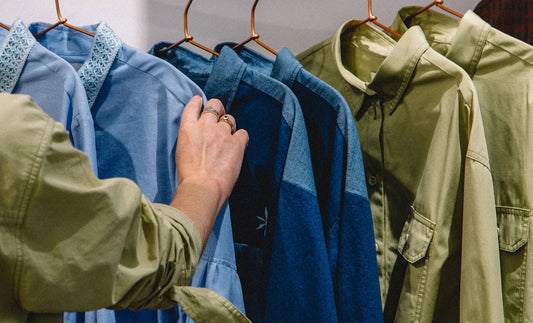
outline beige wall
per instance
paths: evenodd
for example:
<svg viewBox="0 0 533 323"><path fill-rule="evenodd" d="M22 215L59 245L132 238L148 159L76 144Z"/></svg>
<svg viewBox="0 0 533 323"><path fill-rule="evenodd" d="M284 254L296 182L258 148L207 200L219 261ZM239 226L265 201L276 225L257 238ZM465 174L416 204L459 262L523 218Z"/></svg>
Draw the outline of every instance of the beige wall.
<svg viewBox="0 0 533 323"><path fill-rule="evenodd" d="M147 50L156 42L165 40L173 42L183 38L183 11L187 0L60 0L61 11L71 24L79 26L105 21L113 28L123 41L142 50ZM276 50L286 46L296 54L333 34L342 23L349 19L364 19L367 15L367 1L329 0L263 0L258 3L256 11L256 30L261 35L260 39ZM247 38L250 33L250 11L254 0L196 0L192 4L189 14L189 30L198 42L211 47L222 41L233 41L238 42ZM54 0L3 0L0 21L9 25L15 18L20 18L27 24L37 21L52 22L56 21ZM373 12L383 24L390 25L398 9L404 6L418 5L423 7L431 0L373 0ZM475 7L479 0L444 0L445 5L459 12L464 12Z"/></svg>

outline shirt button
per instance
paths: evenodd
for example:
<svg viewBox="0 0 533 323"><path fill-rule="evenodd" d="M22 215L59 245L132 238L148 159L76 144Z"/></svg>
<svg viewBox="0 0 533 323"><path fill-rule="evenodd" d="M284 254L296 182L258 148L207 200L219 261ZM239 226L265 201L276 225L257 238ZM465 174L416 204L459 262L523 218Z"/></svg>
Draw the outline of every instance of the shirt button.
<svg viewBox="0 0 533 323"><path fill-rule="evenodd" d="M373 176L369 176L368 179L368 184L371 186L375 186L377 183L377 177Z"/></svg>
<svg viewBox="0 0 533 323"><path fill-rule="evenodd" d="M379 252L379 247L377 243L375 243L376 252Z"/></svg>

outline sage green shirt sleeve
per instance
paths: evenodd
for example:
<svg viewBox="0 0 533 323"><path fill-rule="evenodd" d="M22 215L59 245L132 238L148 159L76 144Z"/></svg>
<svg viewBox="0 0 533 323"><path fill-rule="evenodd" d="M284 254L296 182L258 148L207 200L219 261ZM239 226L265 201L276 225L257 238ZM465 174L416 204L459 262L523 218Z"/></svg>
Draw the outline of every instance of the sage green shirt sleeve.
<svg viewBox="0 0 533 323"><path fill-rule="evenodd" d="M85 154L73 148L63 127L44 114L29 97L1 94L0 99L0 173L0 269L0 316L8 321L24 321L29 312L87 311L105 307L138 309L146 307L159 308L175 306L173 287L187 285L193 274L201 252L201 238L192 221L184 214L169 206L150 203L134 183L126 179L100 180L94 177Z"/></svg>

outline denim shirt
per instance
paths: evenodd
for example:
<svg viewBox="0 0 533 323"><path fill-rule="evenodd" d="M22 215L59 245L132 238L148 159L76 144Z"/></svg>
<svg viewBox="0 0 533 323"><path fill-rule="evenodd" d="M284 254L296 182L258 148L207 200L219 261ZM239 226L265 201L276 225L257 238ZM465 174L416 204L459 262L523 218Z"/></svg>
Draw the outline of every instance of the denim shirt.
<svg viewBox="0 0 533 323"><path fill-rule="evenodd" d="M311 322L337 322L334 297L332 283L314 179L306 127L300 106L297 99L286 85L250 68L228 47L224 47L217 59L208 60L182 47L176 47L162 56L200 85L208 97L219 98L236 120L238 127L248 131L250 139L239 178L230 198L230 204L237 256L237 265L243 286L247 316L254 322ZM159 43L152 48L153 53L171 44Z"/></svg>
<svg viewBox="0 0 533 323"><path fill-rule="evenodd" d="M94 172L97 173L95 138L93 120L89 108L84 88L75 70L67 63L56 55L39 44L22 21L17 19L11 26L10 31L0 28L0 92L30 95L37 104L51 117L56 121L62 123L65 129L69 131L70 138L74 146L87 154Z"/></svg>
<svg viewBox="0 0 533 323"><path fill-rule="evenodd" d="M308 132L314 175L324 228L331 271L337 303L337 315L340 322L351 322L355 316L362 322L374 322L383 320L373 226L367 192L361 149L354 121L347 103L337 90L307 71L287 48L280 50L274 62L245 46L236 52L246 63L290 87L300 103ZM224 44L216 47L221 48Z"/></svg>
<svg viewBox="0 0 533 323"><path fill-rule="evenodd" d="M96 34L94 38L63 26L58 26L38 39L40 43L77 67L79 76L84 84L95 125L98 169L100 178L122 177L129 178L139 185L144 194L153 202L169 204L177 186L175 162L175 147L182 111L186 103L196 94L205 97L199 87L166 62L124 44L105 23L82 28ZM192 281L194 287L206 287L218 293L237 305L242 302L242 296L238 297L240 288L235 266L231 267L232 243L229 209L226 205L221 211ZM178 316L185 316L176 308L161 311L143 310L138 312L101 310L84 314L65 314L65 319L72 323L78 319L101 322L175 322ZM30 26L30 30L35 34L45 29L49 25L38 23ZM230 259L223 263L215 261L220 254ZM220 278L220 284L212 278L213 274Z"/></svg>

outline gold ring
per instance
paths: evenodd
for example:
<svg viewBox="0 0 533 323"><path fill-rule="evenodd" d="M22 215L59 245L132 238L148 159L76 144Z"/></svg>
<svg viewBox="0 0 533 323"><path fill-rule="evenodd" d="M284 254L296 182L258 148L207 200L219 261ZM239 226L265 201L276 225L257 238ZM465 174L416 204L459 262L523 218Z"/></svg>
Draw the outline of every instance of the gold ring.
<svg viewBox="0 0 533 323"><path fill-rule="evenodd" d="M219 113L215 108L211 107L205 107L203 110L202 114L205 113L210 113L214 114L218 119L219 117Z"/></svg>
<svg viewBox="0 0 533 323"><path fill-rule="evenodd" d="M218 121L221 122L221 121L226 123L230 126L231 130L231 134L234 134L236 130L236 126L231 120L229 116L230 115L225 114L224 115L220 117Z"/></svg>

